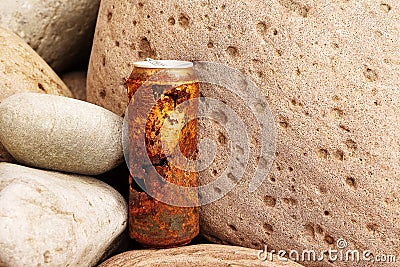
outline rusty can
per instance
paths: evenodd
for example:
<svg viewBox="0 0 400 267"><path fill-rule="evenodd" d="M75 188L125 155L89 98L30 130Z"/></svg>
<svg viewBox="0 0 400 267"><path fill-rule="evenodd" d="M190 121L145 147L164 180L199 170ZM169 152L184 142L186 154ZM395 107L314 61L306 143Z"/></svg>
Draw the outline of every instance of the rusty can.
<svg viewBox="0 0 400 267"><path fill-rule="evenodd" d="M197 188L197 175L195 169L176 166L182 158L173 160L176 153L183 155L186 160L191 161L196 160L197 130L197 100L199 96L199 84L193 69L193 63L184 61L162 60L149 60L134 63L134 68L127 82L129 103L127 116L129 140L128 145L128 163L130 171L129 182L130 186L129 205L129 229L130 237L144 246L158 248L179 246L189 243L199 232L199 217L197 189L188 193L184 193L178 188ZM172 190L168 183L178 186ZM175 205L170 203L179 203L183 205Z"/></svg>

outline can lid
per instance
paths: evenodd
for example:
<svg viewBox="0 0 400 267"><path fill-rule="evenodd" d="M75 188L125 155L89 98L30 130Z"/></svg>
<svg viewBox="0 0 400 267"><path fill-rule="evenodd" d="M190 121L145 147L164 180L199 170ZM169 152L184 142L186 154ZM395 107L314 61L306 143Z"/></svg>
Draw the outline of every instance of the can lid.
<svg viewBox="0 0 400 267"><path fill-rule="evenodd" d="M170 60L155 60L148 58L144 61L133 62L134 67L138 68L142 68L167 69L178 69L191 68L193 67L193 63L188 61Z"/></svg>

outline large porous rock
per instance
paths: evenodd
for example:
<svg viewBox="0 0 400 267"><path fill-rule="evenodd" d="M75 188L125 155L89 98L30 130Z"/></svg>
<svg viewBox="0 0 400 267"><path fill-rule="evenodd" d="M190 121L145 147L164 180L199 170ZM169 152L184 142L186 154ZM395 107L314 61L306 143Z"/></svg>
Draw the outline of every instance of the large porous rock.
<svg viewBox="0 0 400 267"><path fill-rule="evenodd" d="M166 267L171 266L194 267L203 267L213 266L217 267L230 266L244 266L248 267L255 266L278 267L301 267L301 265L291 261L279 261L275 255L270 262L271 255L267 255L267 260L263 260L264 255L259 253L259 251L252 249L234 246L219 245L211 244L202 244L183 247L160 250L139 250L126 252L113 257L103 263L98 267L114 267L137 266Z"/></svg>
<svg viewBox="0 0 400 267"><path fill-rule="evenodd" d="M73 71L75 72L70 72L65 74L60 77L63 81L68 87L72 93L74 97L75 98L81 100L86 100L86 80L87 72L85 71Z"/></svg>
<svg viewBox="0 0 400 267"><path fill-rule="evenodd" d="M7 97L13 94L21 92L35 92L59 95L72 96L66 85L62 81L38 54L23 40L13 33L5 29L0 27L0 102ZM0 162L3 161L13 162L14 160L0 143ZM4 4L1 1L0 6ZM0 13L3 11L0 7Z"/></svg>
<svg viewBox="0 0 400 267"><path fill-rule="evenodd" d="M5 99L0 105L0 141L9 152L18 162L28 165L41 168L90 175L96 175L109 171L123 162L122 139L122 118L108 110L86 102L66 97L34 93L20 93Z"/></svg>
<svg viewBox="0 0 400 267"><path fill-rule="evenodd" d="M114 243L127 226L127 206L122 196L111 187L100 181L89 177L63 174L55 172L38 170L7 163L0 163L0 236L0 266L93 266Z"/></svg>
<svg viewBox="0 0 400 267"><path fill-rule="evenodd" d="M91 43L100 0L79 0L65 1L47 0L43 1L39 0L2 0L0 3L0 26L7 28L20 36L35 50L58 72L67 69L72 65L79 61L82 56L90 50Z"/></svg>
<svg viewBox="0 0 400 267"><path fill-rule="evenodd" d="M253 194L247 190L259 163L266 168L273 157L258 158L262 137L248 105L226 89L203 90L202 95L221 99L239 115L245 123L251 143L242 145L250 147L250 157L244 177L232 191L221 199L202 208L201 223L203 234L210 240L257 248L265 244L274 249L314 249L319 251L337 248L336 243L340 238L346 239L349 249L370 250L376 254L397 254L400 249L398 211L399 207L400 139L399 123L400 79L400 32L400 3L394 0L380 1L285 1L281 0L251 1L216 0L174 1L125 1L118 3L106 0L101 5L88 76L88 99L119 114L124 112L127 100L124 82L132 70L132 62L146 58L213 61L226 64L239 70L256 83L268 104L276 124L276 152L272 168L262 185ZM200 174L200 180L213 180L220 175L230 158L239 154L243 149L237 149L225 157L217 153L217 159L209 169ZM207 137L215 139L218 150L230 146L229 135L211 123L202 125ZM335 262L335 265L352 266L354 262ZM315 265L331 265L326 261Z"/></svg>

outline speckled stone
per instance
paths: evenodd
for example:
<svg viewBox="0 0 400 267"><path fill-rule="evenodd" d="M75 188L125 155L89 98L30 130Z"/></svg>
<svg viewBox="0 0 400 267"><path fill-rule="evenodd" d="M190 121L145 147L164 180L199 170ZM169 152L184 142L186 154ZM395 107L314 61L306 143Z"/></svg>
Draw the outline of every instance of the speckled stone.
<svg viewBox="0 0 400 267"><path fill-rule="evenodd" d="M0 105L0 141L9 152L18 162L28 165L41 168L90 175L97 175L110 170L119 165L123 161L122 140L122 118L103 108L86 102L70 98L58 96L33 93L21 93L12 96L4 100Z"/></svg>
<svg viewBox="0 0 400 267"><path fill-rule="evenodd" d="M89 53L100 0L71 0L67 1L47 0L2 0L0 3L0 26L8 29L16 33L22 38L54 69L58 72L64 71L80 60L82 56Z"/></svg>
<svg viewBox="0 0 400 267"><path fill-rule="evenodd" d="M300 267L303 266L291 261L279 261L275 256L271 262L270 260L262 261L258 259L258 251L253 249L233 246L209 244L202 244L176 248L157 250L145 250L129 251L118 255L111 258L98 266L101 267L125 267L134 266L139 267L143 266L160 267L178 266L187 267L207 267L212 266L217 267L234 266L251 267L255 266L276 267Z"/></svg>
<svg viewBox="0 0 400 267"><path fill-rule="evenodd" d="M76 71L74 72L70 72L65 74L61 76L61 78L65 84L66 84L72 93L74 97L75 98L81 100L86 100L86 80L87 72L85 71Z"/></svg>
<svg viewBox="0 0 400 267"><path fill-rule="evenodd" d="M125 230L127 223L127 206L122 196L110 186L98 180L84 176L71 175L54 172L38 170L8 163L0 163L0 226L0 266L94 266L104 253L118 241L118 236Z"/></svg>
<svg viewBox="0 0 400 267"><path fill-rule="evenodd" d="M120 114L125 110L127 99L124 81L130 74L133 62L148 57L159 59L201 60L223 63L240 70L256 83L265 97L274 116L277 130L276 152L272 171L255 193L248 193L248 185L254 174L261 139L251 113L246 110L247 105L225 91L216 89L202 90L203 96L221 99L237 112L245 123L249 132L251 155L243 180L227 195L215 203L202 207L201 224L203 235L214 242L223 242L255 248L268 244L271 248L324 250L335 247L336 240L343 238L347 240L349 249L368 249L376 253L397 254L400 250L398 210L399 206L400 166L398 160L400 156L399 106L400 98L400 2L395 0L376 1L372 0L352 1L293 1L289 0L237 1L230 0L158 1L141 0L119 2L104 0L101 5L88 74L88 100ZM227 157L218 153L216 159L207 171L202 172L199 177L202 181L216 179L226 166ZM208 137L216 141L217 151L230 145L228 133L220 139L220 129L210 123L201 125ZM334 262L336 266L353 266L351 262ZM325 261L313 266L335 266Z"/></svg>
<svg viewBox="0 0 400 267"><path fill-rule="evenodd" d="M0 87L2 88L0 91L0 102L7 97L13 94L23 92L30 92L45 93L57 95L72 96L71 92L63 82L57 75L37 53L19 37L15 34L5 29L0 27Z"/></svg>
<svg viewBox="0 0 400 267"><path fill-rule="evenodd" d="M0 102L7 97L13 94L23 92L36 92L53 94L57 95L72 96L68 88L40 56L20 38L12 32L0 27ZM0 143L0 161L15 162L11 155L7 152ZM1 1L0 6L4 3Z"/></svg>

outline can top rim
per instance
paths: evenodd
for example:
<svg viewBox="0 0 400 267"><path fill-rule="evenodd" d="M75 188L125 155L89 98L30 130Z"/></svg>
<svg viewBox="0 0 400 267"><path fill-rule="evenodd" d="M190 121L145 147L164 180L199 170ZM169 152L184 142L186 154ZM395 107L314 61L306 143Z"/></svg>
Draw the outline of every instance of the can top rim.
<svg viewBox="0 0 400 267"><path fill-rule="evenodd" d="M193 63L188 61L170 60L156 60L148 59L145 61L141 61L135 62L134 61L133 66L137 68L142 68L161 69L178 69L191 68L193 67Z"/></svg>

